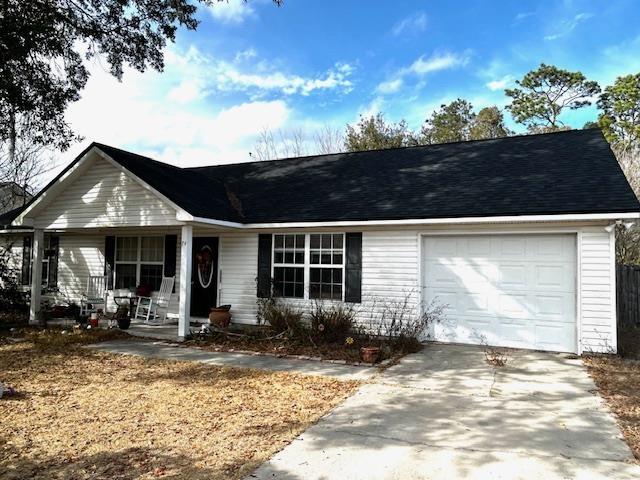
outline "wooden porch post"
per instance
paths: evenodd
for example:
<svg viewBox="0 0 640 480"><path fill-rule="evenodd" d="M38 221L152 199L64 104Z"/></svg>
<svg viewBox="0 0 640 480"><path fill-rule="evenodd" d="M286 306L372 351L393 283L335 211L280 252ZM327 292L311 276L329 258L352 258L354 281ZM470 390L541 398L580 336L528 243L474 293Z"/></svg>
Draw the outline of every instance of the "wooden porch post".
<svg viewBox="0 0 640 480"><path fill-rule="evenodd" d="M192 265L193 226L189 225L183 225L181 232L181 240L179 300L179 310L178 337L183 339L189 335L190 317L191 291Z"/></svg>
<svg viewBox="0 0 640 480"><path fill-rule="evenodd" d="M44 239L44 230L35 228L34 230L32 250L31 283L31 295L29 321L30 324L38 324L38 313L41 308L42 272L43 247Z"/></svg>

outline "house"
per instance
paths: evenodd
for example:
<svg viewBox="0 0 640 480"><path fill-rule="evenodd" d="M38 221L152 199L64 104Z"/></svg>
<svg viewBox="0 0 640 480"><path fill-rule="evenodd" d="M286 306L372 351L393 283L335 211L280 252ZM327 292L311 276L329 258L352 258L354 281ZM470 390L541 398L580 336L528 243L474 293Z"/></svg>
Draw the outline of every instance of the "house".
<svg viewBox="0 0 640 480"><path fill-rule="evenodd" d="M212 305L231 304L234 323L255 323L257 297L268 294L271 280L283 295L304 305L314 298L361 303L360 320L365 320L373 298L406 299L416 311L435 298L446 305L447 321L434 325L429 338L446 342L479 343L565 352L616 351L615 223L639 218L640 206L600 130L594 129L476 141L193 168L180 168L94 142L15 216L11 229L2 230L6 242L13 242L23 282L32 285L31 319L35 319L42 292L56 301L77 301L89 275L108 275L110 300L144 281L157 288L163 275L177 277L171 317L178 320L178 335L187 336L190 321L206 317Z"/></svg>
<svg viewBox="0 0 640 480"><path fill-rule="evenodd" d="M32 197L27 188L23 187L12 181L5 182L0 182L0 216L25 205Z"/></svg>

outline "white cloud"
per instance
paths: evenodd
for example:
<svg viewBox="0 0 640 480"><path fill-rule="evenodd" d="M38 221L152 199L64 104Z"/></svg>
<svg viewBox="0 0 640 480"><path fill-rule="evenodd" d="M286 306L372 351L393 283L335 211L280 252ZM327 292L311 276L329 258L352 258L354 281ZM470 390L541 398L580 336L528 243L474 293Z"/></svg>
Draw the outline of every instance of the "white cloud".
<svg viewBox="0 0 640 480"><path fill-rule="evenodd" d="M443 52L439 53L435 53L429 57L423 55L418 58L410 65L399 69L386 80L377 85L375 92L381 94L389 94L397 92L404 85L406 77L411 76L416 77L421 80L418 84L418 88L422 88L425 84L424 79L427 75L435 72L459 67L467 65L470 59L470 53L466 52L459 54L448 52Z"/></svg>
<svg viewBox="0 0 640 480"><path fill-rule="evenodd" d="M313 78L287 74L277 71L269 73L245 73L224 62L220 63L212 68L216 71L217 88L221 90L232 90L236 89L243 90L255 88L259 90L268 91L277 90L286 95L299 94L306 96L317 90L329 90L340 89L344 92L351 91L353 84L348 78L351 74L350 67L346 69L343 65L338 64L319 77Z"/></svg>
<svg viewBox="0 0 640 480"><path fill-rule="evenodd" d="M397 36L404 34L415 34L421 32L425 30L427 26L427 15L423 12L419 12L403 19L396 23L393 27L391 31L392 35Z"/></svg>
<svg viewBox="0 0 640 480"><path fill-rule="evenodd" d="M515 17L515 22L519 22L536 14L533 12L519 12Z"/></svg>
<svg viewBox="0 0 640 480"><path fill-rule="evenodd" d="M213 18L224 23L242 23L247 18L255 14L254 10L249 3L242 0L227 0L223 1L213 1L212 4L207 7Z"/></svg>
<svg viewBox="0 0 640 480"><path fill-rule="evenodd" d="M257 51L253 48L247 48L247 49L240 51L235 55L234 60L235 62L239 62L257 57Z"/></svg>
<svg viewBox="0 0 640 480"><path fill-rule="evenodd" d="M358 113L360 115L364 117L368 117L373 116L381 112L385 102L384 98L377 96L370 102L366 105L360 107Z"/></svg>
<svg viewBox="0 0 640 480"><path fill-rule="evenodd" d="M72 128L86 139L59 158L61 169L93 140L127 149L180 166L208 165L252 160L249 154L254 148L260 132L265 128L273 131L306 125L310 119L296 115L289 100L292 95L307 96L322 92L332 92L332 98L353 88L350 78L355 67L347 63L336 63L323 73L304 75L279 71L269 59L253 62L257 55L253 49L244 50L229 60L222 60L203 53L193 46L185 49L170 47L165 53L165 70L161 73L150 70L142 74L126 68L122 83L116 80L96 62L90 66L91 76L80 100L71 105L66 116ZM252 60L236 63L234 57ZM221 91L226 95L216 95L213 103L211 96ZM51 179L59 169L48 174Z"/></svg>
<svg viewBox="0 0 640 480"><path fill-rule="evenodd" d="M180 82L180 84L174 87L168 92L167 97L170 101L184 104L199 100L206 96L206 92L201 81L197 79L188 79Z"/></svg>
<svg viewBox="0 0 640 480"><path fill-rule="evenodd" d="M333 90L348 94L353 88L353 83L350 79L356 67L350 64L339 62L321 74L310 76L286 73L275 69L270 62L262 61L251 62L244 66L238 64L237 59L257 58L257 53L252 48L236 54L236 63L217 59L203 53L192 46L182 54L169 51L165 59L167 64L179 70L181 77L189 76L199 79L202 85L207 87L207 91L244 92L251 91L255 93L277 92L287 95L299 94L307 96L317 91L324 91Z"/></svg>
<svg viewBox="0 0 640 480"><path fill-rule="evenodd" d="M580 24L595 16L591 13L582 12L575 15L572 19L568 20L564 20L560 22L559 26L555 30L555 32L544 36L544 40L551 41L556 40L565 36L569 34Z"/></svg>
<svg viewBox="0 0 640 480"><path fill-rule="evenodd" d="M449 69L467 64L469 60L469 55L465 53L461 55L448 52L445 53L435 54L426 59L424 55L420 57L410 66L404 71L407 73L413 73L417 75L422 76L436 71Z"/></svg>
<svg viewBox="0 0 640 480"><path fill-rule="evenodd" d="M167 68L163 74L152 72L140 73L130 70L126 70L123 82L119 82L108 73L99 68L92 68L92 74L80 100L69 107L67 119L74 130L86 139L64 155L61 168L92 141L96 141L135 151L181 167L227 163L252 160L248 154L254 147L260 131L265 128L275 130L287 127L293 120L293 112L286 100L248 101L225 107L214 107L204 102L181 103L165 101L170 95L177 100L185 100L188 94L181 98L177 92L188 92L190 87L180 88L171 87L176 73L173 68ZM53 171L50 178L58 172Z"/></svg>
<svg viewBox="0 0 640 480"><path fill-rule="evenodd" d="M397 92L402 86L403 82L402 78L397 78L382 82L376 87L376 92L383 94L389 94Z"/></svg>
<svg viewBox="0 0 640 480"><path fill-rule="evenodd" d="M506 75L501 78L496 80L489 81L486 85L488 89L492 91L503 90L510 84L511 84L513 80L513 76L509 75Z"/></svg>

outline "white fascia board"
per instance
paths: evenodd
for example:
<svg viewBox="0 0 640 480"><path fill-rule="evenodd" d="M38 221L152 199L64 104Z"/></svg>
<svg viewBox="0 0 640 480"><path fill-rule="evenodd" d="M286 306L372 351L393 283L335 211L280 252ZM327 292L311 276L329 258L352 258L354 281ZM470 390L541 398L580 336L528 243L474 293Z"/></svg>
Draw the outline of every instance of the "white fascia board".
<svg viewBox="0 0 640 480"><path fill-rule="evenodd" d="M192 216L181 207L176 204L139 177L114 160L114 159L97 147L94 147L98 155L113 166L124 173L161 200L169 205L176 210L176 219L180 220L177 216Z"/></svg>
<svg viewBox="0 0 640 480"><path fill-rule="evenodd" d="M548 222L562 222L615 220L622 219L640 219L640 212L627 212L623 213L587 214L532 215L512 216L477 217L444 218L430 219L375 220L369 221L342 221L308 222L260 223L249 223L245 224L205 218L201 217L184 216L178 220L242 229L266 229L289 228L324 227L378 226L423 225L470 224L511 223Z"/></svg>
<svg viewBox="0 0 640 480"><path fill-rule="evenodd" d="M242 229L247 228L245 224L240 223L221 220L212 219L201 217L194 217L189 215L190 219L187 219L187 216L177 217L178 220L184 221L188 221L210 225L232 228Z"/></svg>
<svg viewBox="0 0 640 480"><path fill-rule="evenodd" d="M21 228L19 229L6 229L0 230L0 234L5 234L24 233L33 233L33 229Z"/></svg>

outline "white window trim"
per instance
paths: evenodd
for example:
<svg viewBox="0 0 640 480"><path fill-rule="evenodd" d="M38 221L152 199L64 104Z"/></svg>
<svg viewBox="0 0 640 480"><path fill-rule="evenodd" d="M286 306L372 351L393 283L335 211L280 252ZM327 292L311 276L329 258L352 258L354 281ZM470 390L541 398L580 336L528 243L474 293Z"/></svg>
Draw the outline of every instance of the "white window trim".
<svg viewBox="0 0 640 480"><path fill-rule="evenodd" d="M303 297L282 297L282 298L294 300L317 300L332 301L336 302L344 300L346 285L345 269L346 265L346 237L345 232L323 232L304 233L294 232L280 232L272 234L271 265L271 279L274 279L274 272L276 267L281 267L304 268ZM342 272L342 286L341 290L342 294L340 299L332 299L310 298L310 270L313 268L341 268ZM342 235L342 264L311 264L310 260L311 254L310 235ZM275 263L275 235L304 235L305 239L304 258L304 263Z"/></svg>
<svg viewBox="0 0 640 480"><path fill-rule="evenodd" d="M115 243L116 241L114 256L114 261L115 267L113 284L115 290L126 290L126 288L115 288L117 284L118 264L130 265L135 263L136 267L136 285L132 288L136 288L140 283L141 265L161 265L164 267L164 259L161 261L141 261L142 245L142 238L162 238L162 247L163 257L164 257L165 245L165 237L160 235L143 235L139 236L133 235L122 235L120 236L116 236ZM118 254L118 238L137 238L137 249L136 260L118 260L117 254ZM164 277L164 269L162 274Z"/></svg>
<svg viewBox="0 0 640 480"><path fill-rule="evenodd" d="M50 257L46 253L51 247L51 235L44 234L43 238L42 261L43 267L41 271L42 273L42 278L41 283L43 288L49 288L49 278L50 274L49 267L50 267L49 263ZM46 275L44 274L45 270L43 265L46 264Z"/></svg>

